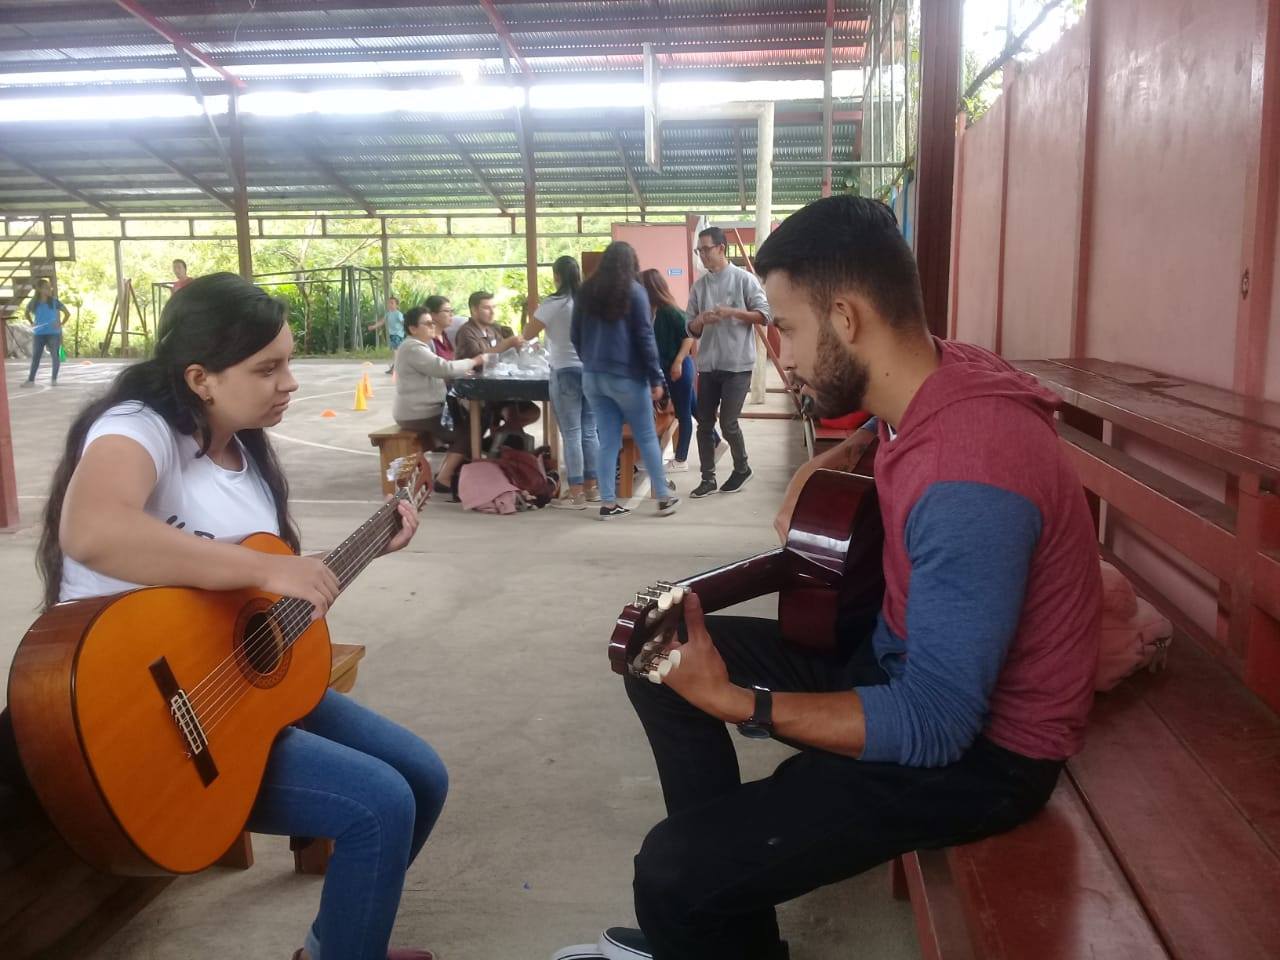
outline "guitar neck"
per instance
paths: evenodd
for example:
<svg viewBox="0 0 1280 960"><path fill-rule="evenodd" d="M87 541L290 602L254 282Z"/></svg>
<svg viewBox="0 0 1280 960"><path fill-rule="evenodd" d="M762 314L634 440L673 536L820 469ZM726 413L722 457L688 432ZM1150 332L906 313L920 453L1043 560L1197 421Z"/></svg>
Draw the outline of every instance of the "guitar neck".
<svg viewBox="0 0 1280 960"><path fill-rule="evenodd" d="M391 539L400 528L398 505L403 496L397 496L386 503L346 539L323 558L323 563L334 572L339 582L340 591L345 590L376 557L380 556ZM310 625L310 604L303 600L288 598L277 602L273 609L274 619L286 627L285 631L289 644L293 643Z"/></svg>
<svg viewBox="0 0 1280 960"><path fill-rule="evenodd" d="M714 612L737 603L779 591L789 581L789 568L785 549L779 548L679 581L679 585L696 592L705 612Z"/></svg>

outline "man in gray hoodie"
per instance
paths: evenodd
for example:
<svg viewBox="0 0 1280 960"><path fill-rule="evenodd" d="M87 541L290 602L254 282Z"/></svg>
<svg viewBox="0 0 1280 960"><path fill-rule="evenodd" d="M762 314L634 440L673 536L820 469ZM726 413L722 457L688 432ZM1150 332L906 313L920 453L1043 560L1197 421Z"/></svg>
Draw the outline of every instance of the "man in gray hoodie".
<svg viewBox="0 0 1280 960"><path fill-rule="evenodd" d="M727 238L719 227L709 227L699 233L696 250L708 272L693 285L689 301L689 333L700 341L696 361L699 377L696 413L701 482L689 495L695 499L720 491L726 493L738 492L751 476L744 439L738 420L749 388L756 355L756 326L770 323L770 309L761 284L753 274L727 261ZM720 430L729 444L734 463L733 470L722 487L717 486L714 455L717 412Z"/></svg>

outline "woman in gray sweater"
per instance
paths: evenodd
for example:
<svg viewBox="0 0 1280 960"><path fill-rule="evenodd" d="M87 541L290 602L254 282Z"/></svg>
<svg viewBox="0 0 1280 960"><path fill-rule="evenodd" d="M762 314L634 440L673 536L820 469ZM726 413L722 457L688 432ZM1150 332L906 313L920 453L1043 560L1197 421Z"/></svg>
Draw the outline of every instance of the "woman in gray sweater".
<svg viewBox="0 0 1280 960"><path fill-rule="evenodd" d="M393 364L396 375L396 390L392 415L400 428L419 433L424 450L432 450L439 443L449 443L449 450L434 483L437 492L450 493L455 470L464 462L467 438L442 420L446 399L446 380L483 368L485 358L484 354L465 360L445 360L436 354L431 343L438 333L433 317L424 307L415 306L405 314L406 338L396 351Z"/></svg>

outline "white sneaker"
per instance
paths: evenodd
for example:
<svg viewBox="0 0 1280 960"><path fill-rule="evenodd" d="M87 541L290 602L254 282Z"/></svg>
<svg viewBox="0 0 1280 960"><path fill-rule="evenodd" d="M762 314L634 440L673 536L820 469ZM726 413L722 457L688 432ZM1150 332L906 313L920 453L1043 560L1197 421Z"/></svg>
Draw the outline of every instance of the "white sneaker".
<svg viewBox="0 0 1280 960"><path fill-rule="evenodd" d="M688 461L684 460L670 459L665 462L665 471L668 473L680 473L689 471Z"/></svg>
<svg viewBox="0 0 1280 960"><path fill-rule="evenodd" d="M585 493L580 493L575 496L567 495L551 500L549 505L553 508L559 509L580 510L585 510L587 507L587 499Z"/></svg>
<svg viewBox="0 0 1280 960"><path fill-rule="evenodd" d="M605 956L598 951L597 944L581 944L563 948L552 954L550 960L606 960Z"/></svg>

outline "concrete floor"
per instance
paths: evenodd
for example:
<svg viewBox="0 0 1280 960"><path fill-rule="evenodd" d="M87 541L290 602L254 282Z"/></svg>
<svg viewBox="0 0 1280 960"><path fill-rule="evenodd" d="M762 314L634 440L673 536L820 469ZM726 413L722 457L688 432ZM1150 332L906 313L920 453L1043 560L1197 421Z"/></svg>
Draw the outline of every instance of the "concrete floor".
<svg viewBox="0 0 1280 960"><path fill-rule="evenodd" d="M408 875L393 942L429 946L446 960L542 960L561 945L595 940L601 926L631 923L631 857L663 811L651 754L604 652L613 619L630 594L655 579L687 575L774 546L770 522L788 478L804 452L793 421L755 420L745 424L755 478L741 495L683 502L679 515L660 520L642 503L632 517L602 525L577 512L544 511L510 518L465 514L454 504L431 502L411 548L377 562L340 600L329 617L333 638L368 645L354 696L429 739L449 765L452 791L437 829ZM256 865L245 873L219 868L180 880L95 955L99 960L236 956L284 959L300 944L318 902L320 879L295 876L285 839L255 837ZM389 423L393 389L380 364L369 368L376 392L366 413L350 412L361 365L354 362L307 361L294 365L302 388L275 438L291 483L294 509L309 551L330 548L367 517L378 501L377 462L365 434ZM66 364L57 389L18 390L25 366L7 364L22 524L15 534L0 536L0 664L7 664L34 612L39 589L33 562L37 515L73 413L120 368L109 360L83 365ZM890 898L885 868L785 904L780 919L796 960L897 959L919 956L909 907ZM744 776L764 776L789 752L781 744L742 744ZM683 494L697 481L692 473L674 477ZM769 616L766 599L743 609ZM768 408L782 409L783 397L770 395ZM326 406L339 412L336 420L319 417Z"/></svg>

